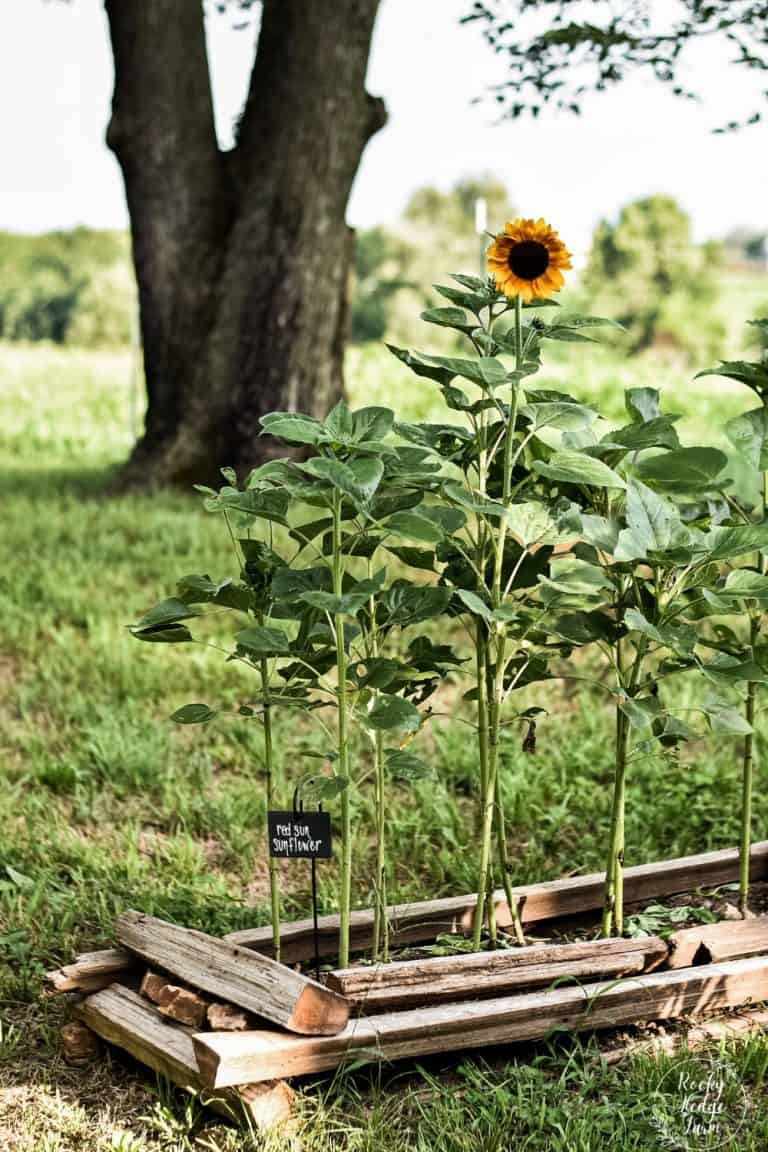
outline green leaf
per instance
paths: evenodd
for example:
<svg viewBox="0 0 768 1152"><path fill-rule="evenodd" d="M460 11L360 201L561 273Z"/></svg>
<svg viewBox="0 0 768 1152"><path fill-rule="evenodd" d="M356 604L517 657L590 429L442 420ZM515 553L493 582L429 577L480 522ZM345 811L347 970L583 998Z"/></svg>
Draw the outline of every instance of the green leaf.
<svg viewBox="0 0 768 1152"><path fill-rule="evenodd" d="M675 626L663 623L656 625L649 622L642 613L632 607L626 610L624 619L627 626L630 630L638 631L657 643L670 649L681 656L687 657L693 654L697 638L696 630L689 625L683 624Z"/></svg>
<svg viewBox="0 0 768 1152"><path fill-rule="evenodd" d="M510 531L525 548L534 543L554 543L558 535L556 523L552 518L548 509L542 503L531 501L511 505L507 510L507 520Z"/></svg>
<svg viewBox="0 0 768 1152"><path fill-rule="evenodd" d="M288 443L316 445L324 441L325 433L321 422L309 416L288 412L275 412L263 416L260 420L263 432Z"/></svg>
<svg viewBox="0 0 768 1152"><path fill-rule="evenodd" d="M375 493L384 473L384 466L381 460L374 456L363 456L344 463L340 461L324 457L313 458L302 465L304 471L325 482L347 495L357 504L368 504Z"/></svg>
<svg viewBox="0 0 768 1152"><path fill-rule="evenodd" d="M479 514L501 517L506 512L503 504L475 494L469 489L454 481L445 481L442 487L443 494L454 502L467 509Z"/></svg>
<svg viewBox="0 0 768 1152"><path fill-rule="evenodd" d="M370 711L363 713L359 713L360 720L366 727L379 731L399 730L409 732L417 732L421 722L421 716L416 706L409 701L399 696L381 694Z"/></svg>
<svg viewBox="0 0 768 1152"><path fill-rule="evenodd" d="M394 423L394 413L388 408L373 406L351 411L342 399L329 414L324 423L325 430L331 440L353 446L368 442L383 441L391 431Z"/></svg>
<svg viewBox="0 0 768 1152"><path fill-rule="evenodd" d="M603 462L584 453L568 450L554 453L547 462L534 461L533 469L551 480L586 486L622 489L626 487L625 481Z"/></svg>
<svg viewBox="0 0 768 1152"><path fill-rule="evenodd" d="M535 404L526 404L520 408L520 414L530 420L533 428L538 429L546 427L554 429L571 429L584 427L594 422L598 415L595 410L583 404L576 402L546 402Z"/></svg>
<svg viewBox="0 0 768 1152"><path fill-rule="evenodd" d="M627 527L620 532L614 555L615 560L624 561L646 558L649 553L661 553L685 539L685 531L675 506L639 481L631 480L628 485L627 496Z"/></svg>
<svg viewBox="0 0 768 1152"><path fill-rule="evenodd" d="M349 783L348 778L337 775L307 773L299 777L297 784L298 795L305 805L317 805L323 803L330 802L347 789ZM323 758L330 759L335 758L332 754Z"/></svg>
<svg viewBox="0 0 768 1152"><path fill-rule="evenodd" d="M729 559L768 548L768 521L756 525L719 526L712 528L703 539L701 551L708 560L720 560Z"/></svg>
<svg viewBox="0 0 768 1152"><path fill-rule="evenodd" d="M676 430L668 417L660 417L643 423L634 423L607 434L600 440L600 447L611 448L615 446L627 451L640 451L644 449L657 447L675 450L680 447Z"/></svg>
<svg viewBox="0 0 768 1152"><path fill-rule="evenodd" d="M456 592L460 599L473 615L479 616L490 624L493 620L493 616L490 607L474 592L470 590L460 589Z"/></svg>
<svg viewBox="0 0 768 1152"><path fill-rule="evenodd" d="M472 382L483 388L493 388L505 382L508 376L507 369L501 361L493 357L480 357L476 359L422 355L421 359L434 367L442 369L452 377L459 376Z"/></svg>
<svg viewBox="0 0 768 1152"><path fill-rule="evenodd" d="M391 353L414 372L418 376L427 378L437 382L442 385L448 385L457 373L444 367L433 364L429 358L392 345L385 345Z"/></svg>
<svg viewBox="0 0 768 1152"><path fill-rule="evenodd" d="M136 624L131 627L131 632L135 635L167 626L197 616L198 612L187 603L179 598L169 598L160 602L147 612Z"/></svg>
<svg viewBox="0 0 768 1152"><path fill-rule="evenodd" d="M722 360L718 368L703 371L697 374L696 378L713 375L720 376L735 380L749 387L761 396L768 392L768 364L762 363L739 361L730 362Z"/></svg>
<svg viewBox="0 0 768 1152"><path fill-rule="evenodd" d="M768 576L756 571L748 569L737 569L728 574L724 588L717 591L718 597L730 597L738 600L747 599L753 599L763 603L768 603Z"/></svg>
<svg viewBox="0 0 768 1152"><path fill-rule="evenodd" d="M629 415L634 423L645 423L661 417L660 406L660 392L656 389L648 387L629 388L625 392L625 406Z"/></svg>
<svg viewBox="0 0 768 1152"><path fill-rule="evenodd" d="M452 597L451 590L443 586L413 585L403 580L398 580L385 590L379 600L377 618L383 626L405 628L415 623L441 615L447 608Z"/></svg>
<svg viewBox="0 0 768 1152"><path fill-rule="evenodd" d="M204 703L191 703L180 708L171 715L170 719L179 724L195 724L204 723L210 720L217 715L217 712Z"/></svg>
<svg viewBox="0 0 768 1152"><path fill-rule="evenodd" d="M636 466L636 471L641 480L664 492L675 492L700 494L711 488L728 464L727 456L717 449L705 447L691 447L678 449L642 459Z"/></svg>
<svg viewBox="0 0 768 1152"><path fill-rule="evenodd" d="M742 736L751 733L753 730L751 726L739 712L725 705L717 704L708 704L703 707L709 726L713 732Z"/></svg>
<svg viewBox="0 0 768 1152"><path fill-rule="evenodd" d="M768 674L752 660L742 660L724 653L719 653L714 659L707 664L701 666L701 671L708 680L714 684L726 686L741 683L768 683Z"/></svg>
<svg viewBox="0 0 768 1152"><path fill-rule="evenodd" d="M286 525L286 515L290 501L290 496L288 490L269 488L267 489L251 489L241 492L226 493L221 496L221 504L224 508L258 518Z"/></svg>
<svg viewBox="0 0 768 1152"><path fill-rule="evenodd" d="M634 728L650 728L661 711L661 706L657 698L653 697L635 698L621 697L618 704L619 708L627 717Z"/></svg>
<svg viewBox="0 0 768 1152"><path fill-rule="evenodd" d="M768 408L762 406L740 415L728 421L725 426L725 432L733 446L743 457L751 467L759 471L768 471Z"/></svg>
<svg viewBox="0 0 768 1152"><path fill-rule="evenodd" d="M395 556L403 563L410 567L425 571L433 572L435 568L436 557L434 551L406 546L401 546L386 545L386 550Z"/></svg>
<svg viewBox="0 0 768 1152"><path fill-rule="evenodd" d="M286 634L279 629L267 626L254 625L240 631L236 635L237 645L251 656L258 658L265 658L277 656L286 656L290 654L290 643Z"/></svg>
<svg viewBox="0 0 768 1152"><path fill-rule="evenodd" d="M438 543L445 538L445 534L441 526L432 519L415 511L404 511L394 513L386 523L386 529L391 533L428 544Z"/></svg>
<svg viewBox="0 0 768 1152"><path fill-rule="evenodd" d="M420 314L420 318L426 322L458 330L464 332L472 331L475 326L475 321L469 318L462 308L454 307L438 307L425 310Z"/></svg>
<svg viewBox="0 0 768 1152"><path fill-rule="evenodd" d="M431 767L418 757L409 751L395 748L387 748L385 752L385 763L387 771L396 779L405 780L419 779L431 774Z"/></svg>

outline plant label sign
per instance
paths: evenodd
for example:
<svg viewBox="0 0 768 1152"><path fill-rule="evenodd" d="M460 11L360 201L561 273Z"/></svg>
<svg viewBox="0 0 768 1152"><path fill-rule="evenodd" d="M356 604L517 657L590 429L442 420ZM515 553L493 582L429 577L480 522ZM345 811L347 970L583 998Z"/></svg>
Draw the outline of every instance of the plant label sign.
<svg viewBox="0 0 768 1152"><path fill-rule="evenodd" d="M282 858L315 859L330 859L332 854L330 813L319 812L270 811L268 817L269 853L271 857Z"/></svg>

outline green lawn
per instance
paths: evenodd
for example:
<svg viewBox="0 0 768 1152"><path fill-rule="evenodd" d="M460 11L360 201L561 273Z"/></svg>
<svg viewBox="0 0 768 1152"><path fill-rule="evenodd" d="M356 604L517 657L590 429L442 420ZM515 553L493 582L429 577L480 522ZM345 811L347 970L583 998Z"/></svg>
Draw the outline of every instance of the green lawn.
<svg viewBox="0 0 768 1152"><path fill-rule="evenodd" d="M131 906L215 932L267 922L260 737L247 721L184 730L167 722L171 711L190 700L237 701L250 690L243 672L211 652L136 644L125 628L187 572L231 573L231 561L218 519L206 516L193 494L109 496L105 489L131 442L131 365L126 355L0 345L0 476L3 532L0 536L0 977L0 1146L19 1152L85 1152L257 1148L259 1143L214 1123L205 1112L116 1056L95 1072L66 1069L56 1054L63 1005L39 999L42 972L78 951L106 943L115 913ZM593 1048L542 1045L523 1059L433 1061L422 1071L402 1067L351 1074L303 1093L305 1150L537 1150L657 1149L653 1115L676 1104L669 1074L656 1098L650 1095L669 1067L639 1059L619 1071L595 1064ZM517 734L508 736L501 757L511 848L519 883L600 868L610 798L611 728L601 693L570 688L548 695L536 756L523 755ZM471 794L476 776L472 744L462 726L440 721L424 742L435 773L393 798L390 840L395 869L394 899L471 891L476 863ZM627 823L627 857L633 863L737 842L739 785L735 742L705 737L688 746L677 769L651 757L634 766ZM668 409L683 412L682 435L723 444L722 422L749 402L743 390L650 357L630 364L614 353L580 346L560 356L539 380L596 401L609 416L621 420L623 388L640 384L663 388ZM352 349L349 376L351 400L393 404L405 418L442 413L435 394L380 350ZM756 1040L723 1050L723 1060L742 1074L751 1108L733 1149L763 1149L768 1141L763 1085L768 1047ZM308 869L299 864L285 867L283 885L288 916L308 910ZM294 727L284 731L280 789L286 802L298 768ZM363 833L357 838L356 901L367 904L372 845ZM322 907L335 906L335 874L330 863L319 868ZM371 797L366 784L354 795L357 828L370 818ZM761 835L768 817L768 796L758 783L755 820ZM446 686L440 709L450 713L460 690Z"/></svg>

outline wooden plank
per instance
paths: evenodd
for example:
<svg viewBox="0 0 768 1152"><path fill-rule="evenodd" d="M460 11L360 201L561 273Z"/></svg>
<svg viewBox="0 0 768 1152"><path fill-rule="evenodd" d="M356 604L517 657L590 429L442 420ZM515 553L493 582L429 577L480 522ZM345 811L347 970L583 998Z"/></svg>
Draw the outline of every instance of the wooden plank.
<svg viewBox="0 0 768 1152"><path fill-rule="evenodd" d="M76 1016L102 1039L123 1049L134 1058L187 1091L202 1095L202 1102L228 1118L237 1120L243 1117L263 1130L290 1118L292 1091L283 1082L248 1084L218 1092L213 1097L201 1084L190 1031L168 1022L140 995L118 984L113 985L90 996L73 1008Z"/></svg>
<svg viewBox="0 0 768 1152"><path fill-rule="evenodd" d="M51 992L95 991L112 983L118 975L124 974L135 966L135 959L123 950L112 948L79 954L73 963L45 974Z"/></svg>
<svg viewBox="0 0 768 1152"><path fill-rule="evenodd" d="M620 938L583 941L558 945L533 946L355 967L329 972L324 982L366 1014L449 1001L495 996L517 988L543 986L563 977L590 978L636 974L654 968L667 958L668 947L658 936L632 940Z"/></svg>
<svg viewBox="0 0 768 1152"><path fill-rule="evenodd" d="M554 1029L594 1030L713 1011L768 999L768 958L760 957L683 970L669 970L613 981L391 1013L354 1019L340 1035L309 1040L269 1031L237 1033L197 1033L193 1038L200 1073L205 1083L215 1087L316 1073L336 1068L349 1058L366 1061L402 1059L544 1038Z"/></svg>
<svg viewBox="0 0 768 1152"><path fill-rule="evenodd" d="M670 937L670 954L667 967L681 968L756 955L768 955L768 916L738 921L725 921L679 930Z"/></svg>
<svg viewBox="0 0 768 1152"><path fill-rule="evenodd" d="M727 849L627 868L624 875L625 905L703 888L714 887L738 880L738 849ZM439 933L465 934L471 931L476 895L470 894L423 902L395 905L388 908L391 945L395 947L429 941ZM604 872L513 888L525 925L597 911L603 904ZM286 963L310 960L314 954L313 927L311 918L284 925L281 930L281 958ZM351 914L351 949L360 952L372 947L374 911L366 908ZM272 955L272 928L266 927L241 930L226 935L225 939L267 955ZM338 915L319 917L319 952L322 957L338 954ZM753 880L768 878L768 841L754 844L751 851L750 874ZM497 922L502 929L510 927L511 919L503 892L499 890L494 894Z"/></svg>
<svg viewBox="0 0 768 1152"><path fill-rule="evenodd" d="M186 983L223 1000L233 1003L294 1032L306 1035L333 1035L342 1030L348 1021L350 1008L345 999L322 985L269 958L198 931L179 927L135 911L129 911L117 918L115 929L117 939L127 949L170 972Z"/></svg>

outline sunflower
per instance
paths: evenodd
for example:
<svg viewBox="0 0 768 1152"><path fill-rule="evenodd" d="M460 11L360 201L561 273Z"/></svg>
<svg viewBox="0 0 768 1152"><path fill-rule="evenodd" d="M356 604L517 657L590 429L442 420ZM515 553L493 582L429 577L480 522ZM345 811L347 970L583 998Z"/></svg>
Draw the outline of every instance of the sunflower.
<svg viewBox="0 0 768 1152"><path fill-rule="evenodd" d="M487 266L495 281L497 289L511 299L519 295L526 304L534 299L546 299L561 288L564 282L563 271L571 268L570 254L556 232L541 218L537 220L519 218L512 222L507 222L503 233L498 234L487 250Z"/></svg>

